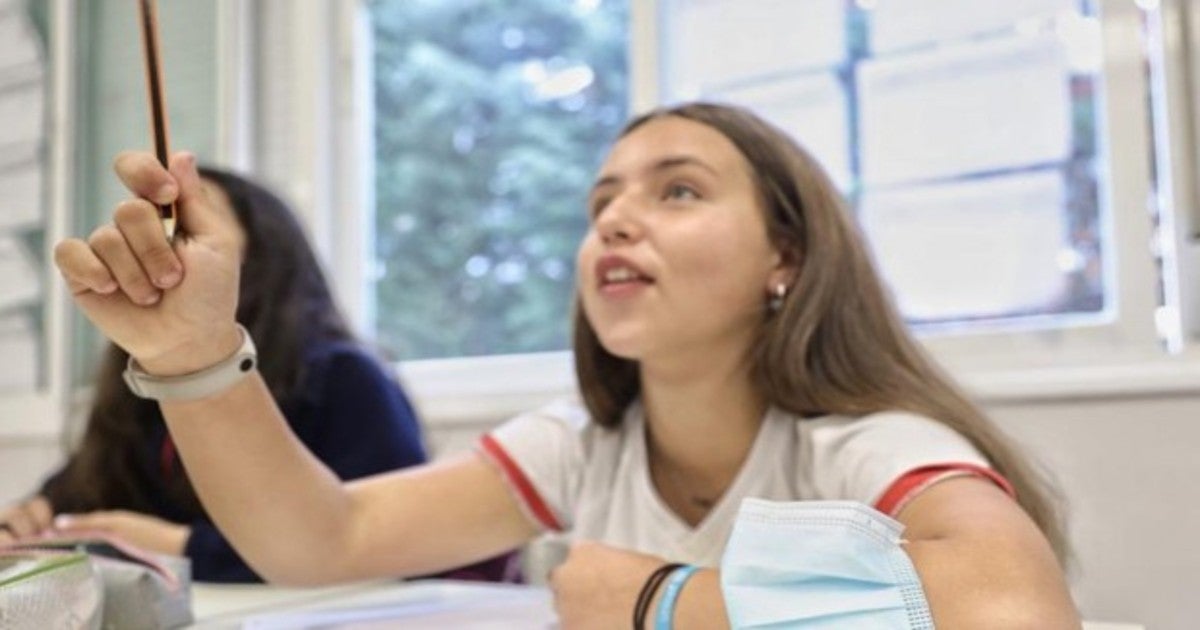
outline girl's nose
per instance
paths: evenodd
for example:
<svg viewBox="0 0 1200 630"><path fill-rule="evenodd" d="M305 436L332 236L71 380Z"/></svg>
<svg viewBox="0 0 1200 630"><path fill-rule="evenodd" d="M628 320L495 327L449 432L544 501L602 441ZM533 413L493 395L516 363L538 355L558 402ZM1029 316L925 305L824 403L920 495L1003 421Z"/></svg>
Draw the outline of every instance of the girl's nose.
<svg viewBox="0 0 1200 630"><path fill-rule="evenodd" d="M596 220L596 228L603 242L609 245L636 240L641 234L642 230L639 222L633 214L631 205L629 200L623 196L609 202Z"/></svg>

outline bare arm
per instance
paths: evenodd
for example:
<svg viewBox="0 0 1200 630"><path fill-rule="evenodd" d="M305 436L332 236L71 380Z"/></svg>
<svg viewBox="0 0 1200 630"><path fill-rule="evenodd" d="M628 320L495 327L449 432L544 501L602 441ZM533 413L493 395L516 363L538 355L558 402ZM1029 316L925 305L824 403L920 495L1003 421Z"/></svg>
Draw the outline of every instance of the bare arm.
<svg viewBox="0 0 1200 630"><path fill-rule="evenodd" d="M537 534L535 528L521 512L496 470L473 453L448 461L343 483L300 444L275 406L260 378L254 375L218 397L198 402L162 404L162 409L192 481L217 525L256 570L273 582L311 584L383 576L426 574L464 564L517 547Z"/></svg>
<svg viewBox="0 0 1200 630"><path fill-rule="evenodd" d="M907 550L920 577L938 628L1008 629L1079 629L1081 624L1062 571L1047 541L1020 506L991 482L979 478L965 477L942 481L919 495L897 515L906 527Z"/></svg>

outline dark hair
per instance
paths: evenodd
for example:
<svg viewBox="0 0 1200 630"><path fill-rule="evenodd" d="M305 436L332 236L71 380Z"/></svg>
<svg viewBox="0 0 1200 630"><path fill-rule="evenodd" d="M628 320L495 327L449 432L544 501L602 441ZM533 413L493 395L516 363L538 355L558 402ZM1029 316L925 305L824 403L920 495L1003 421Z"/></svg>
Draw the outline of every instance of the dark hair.
<svg viewBox="0 0 1200 630"><path fill-rule="evenodd" d="M890 410L908 411L939 421L966 437L1014 487L1019 502L1044 533L1063 561L1069 556L1052 484L953 382L912 337L885 288L844 199L817 161L781 130L745 109L724 105L696 103L655 110L632 120L619 135L624 137L648 122L670 116L690 120L717 130L735 145L751 168L769 239L785 260L795 263L799 271L778 312L770 313L766 307L755 344L749 349L754 382L769 404L803 417L828 413L855 416ZM587 320L577 296L574 319L574 356L581 394L592 418L602 426L618 426L626 409L640 393L639 364L607 352Z"/></svg>
<svg viewBox="0 0 1200 630"><path fill-rule="evenodd" d="M202 178L223 189L246 236L236 319L249 331L259 351L259 370L276 400L286 400L298 394L304 379L303 352L313 341L354 339L338 309L318 262L297 219L281 199L266 188L227 171L206 167L199 169ZM136 476L137 449L143 444L148 427L162 420L157 403L135 397L121 380L129 354L110 343L98 367L94 396L81 442L64 472L44 489L55 510L127 509L145 512L156 512L146 497L147 490ZM184 475L176 475L170 482L171 497L191 509L200 509L195 493Z"/></svg>

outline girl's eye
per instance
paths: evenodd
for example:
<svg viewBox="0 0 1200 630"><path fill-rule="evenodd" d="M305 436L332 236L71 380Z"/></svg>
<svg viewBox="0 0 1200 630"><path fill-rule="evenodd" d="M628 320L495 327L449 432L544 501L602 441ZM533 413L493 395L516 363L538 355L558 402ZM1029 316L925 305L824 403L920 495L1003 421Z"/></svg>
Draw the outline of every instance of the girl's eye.
<svg viewBox="0 0 1200 630"><path fill-rule="evenodd" d="M667 187L665 198L673 200L692 200L700 198L699 192L689 186L682 184L673 184Z"/></svg>
<svg viewBox="0 0 1200 630"><path fill-rule="evenodd" d="M591 203L588 209L590 218L595 219L604 209L608 203L608 198L598 198Z"/></svg>

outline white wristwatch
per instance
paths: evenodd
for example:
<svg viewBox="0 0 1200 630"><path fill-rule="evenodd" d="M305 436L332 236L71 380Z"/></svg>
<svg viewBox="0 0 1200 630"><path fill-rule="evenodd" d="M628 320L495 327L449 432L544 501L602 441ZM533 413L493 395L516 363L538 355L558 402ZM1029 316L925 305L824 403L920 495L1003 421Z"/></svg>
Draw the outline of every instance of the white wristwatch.
<svg viewBox="0 0 1200 630"><path fill-rule="evenodd" d="M235 353L214 365L194 373L169 377L160 377L147 374L131 356L122 375L131 392L141 398L162 401L182 401L200 399L220 392L230 387L257 367L257 352L251 337L244 327L238 324L238 329L242 337L242 343Z"/></svg>

